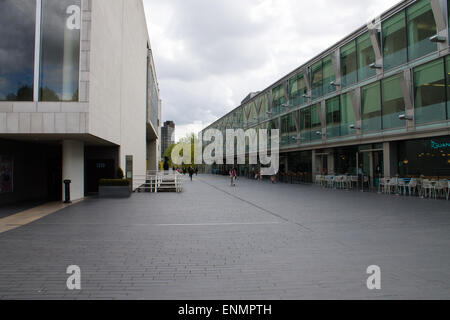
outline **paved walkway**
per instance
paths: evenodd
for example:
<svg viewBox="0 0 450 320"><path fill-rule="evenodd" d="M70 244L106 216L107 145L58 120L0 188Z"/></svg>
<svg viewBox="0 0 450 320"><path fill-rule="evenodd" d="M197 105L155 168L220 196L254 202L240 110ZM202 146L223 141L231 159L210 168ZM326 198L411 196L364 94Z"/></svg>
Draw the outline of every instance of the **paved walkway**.
<svg viewBox="0 0 450 320"><path fill-rule="evenodd" d="M34 208L37 206L44 204L46 202L40 201L29 201L27 202L4 205L0 205L0 219L6 218L7 217L24 211L30 209Z"/></svg>
<svg viewBox="0 0 450 320"><path fill-rule="evenodd" d="M12 213L6 217L0 218L0 233L6 232L23 226L43 218L49 215L68 207L73 204L64 204L60 202L52 202L48 203L39 205L29 208L25 209L21 211Z"/></svg>
<svg viewBox="0 0 450 320"><path fill-rule="evenodd" d="M109 200L89 199L20 228L0 234L0 298L7 299L236 299L413 299L450 298L450 202L353 192L325 190L312 186L272 184L241 179L235 188L229 187L227 178L200 175L194 182L186 182L184 194L136 194L128 200ZM66 267L77 264L81 269L82 291L66 290ZM382 291L368 291L366 270L369 265L380 265L382 273Z"/></svg>

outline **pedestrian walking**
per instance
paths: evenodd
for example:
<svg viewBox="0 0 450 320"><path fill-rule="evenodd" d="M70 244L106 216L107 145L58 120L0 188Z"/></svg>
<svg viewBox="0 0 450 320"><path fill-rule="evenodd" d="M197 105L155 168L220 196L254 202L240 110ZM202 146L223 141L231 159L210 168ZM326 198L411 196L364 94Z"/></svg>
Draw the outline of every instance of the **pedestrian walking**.
<svg viewBox="0 0 450 320"><path fill-rule="evenodd" d="M276 179L278 172L279 171L275 169L274 168L273 173L271 176L271 180L272 184L275 184L276 183Z"/></svg>
<svg viewBox="0 0 450 320"><path fill-rule="evenodd" d="M233 168L232 168L229 173L231 181L231 186L234 187L236 186L235 182L237 177L237 173L235 169Z"/></svg>
<svg viewBox="0 0 450 320"><path fill-rule="evenodd" d="M189 176L191 181L193 181L194 169L191 167L190 166L188 170Z"/></svg>

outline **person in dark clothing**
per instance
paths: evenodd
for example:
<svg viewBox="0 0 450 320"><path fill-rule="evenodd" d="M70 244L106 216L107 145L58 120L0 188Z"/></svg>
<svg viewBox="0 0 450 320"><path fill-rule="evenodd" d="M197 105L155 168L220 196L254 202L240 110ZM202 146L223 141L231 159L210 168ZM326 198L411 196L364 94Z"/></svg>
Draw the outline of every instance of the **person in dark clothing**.
<svg viewBox="0 0 450 320"><path fill-rule="evenodd" d="M195 169L195 175L198 176L198 175L199 170L197 166Z"/></svg>
<svg viewBox="0 0 450 320"><path fill-rule="evenodd" d="M191 182L193 180L194 170L192 167L189 167L188 172L189 170L189 175Z"/></svg>

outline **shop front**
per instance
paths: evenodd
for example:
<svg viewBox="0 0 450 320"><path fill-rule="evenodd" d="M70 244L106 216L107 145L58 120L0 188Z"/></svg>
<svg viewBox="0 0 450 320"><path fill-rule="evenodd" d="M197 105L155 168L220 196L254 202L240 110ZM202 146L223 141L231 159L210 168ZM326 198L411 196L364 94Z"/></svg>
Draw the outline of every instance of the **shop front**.
<svg viewBox="0 0 450 320"><path fill-rule="evenodd" d="M370 144L365 145L337 148L333 150L334 161L334 174L339 175L358 176L361 184L363 180L366 187L378 187L379 179L383 177L384 173L384 150L382 144Z"/></svg>
<svg viewBox="0 0 450 320"><path fill-rule="evenodd" d="M444 136L442 137L438 137L405 141L401 142L397 144L398 154L398 171L400 176L405 177L418 177L422 176L438 179L446 178L450 179L450 136Z"/></svg>
<svg viewBox="0 0 450 320"><path fill-rule="evenodd" d="M280 166L280 180L290 183L312 183L312 151L304 151L302 152L294 152L283 155L284 160Z"/></svg>

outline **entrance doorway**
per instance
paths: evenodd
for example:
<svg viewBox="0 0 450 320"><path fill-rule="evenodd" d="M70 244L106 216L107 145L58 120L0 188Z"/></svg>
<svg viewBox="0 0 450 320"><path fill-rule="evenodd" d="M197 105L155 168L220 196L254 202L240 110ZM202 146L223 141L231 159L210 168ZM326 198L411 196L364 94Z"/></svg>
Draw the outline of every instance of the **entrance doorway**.
<svg viewBox="0 0 450 320"><path fill-rule="evenodd" d="M372 188L377 187L379 183L379 179L383 177L384 171L384 155L383 150L377 149L362 149L357 153L358 161L358 175L360 176L360 180L364 187Z"/></svg>
<svg viewBox="0 0 450 320"><path fill-rule="evenodd" d="M326 175L330 174L329 171L328 162L328 158L329 154L325 153L321 154L316 154L316 172L321 175Z"/></svg>
<svg viewBox="0 0 450 320"><path fill-rule="evenodd" d="M115 163L114 159L88 159L87 162L87 166L86 170L87 174L87 193L89 194L94 193L98 193L99 189L99 179L114 179L115 175Z"/></svg>

